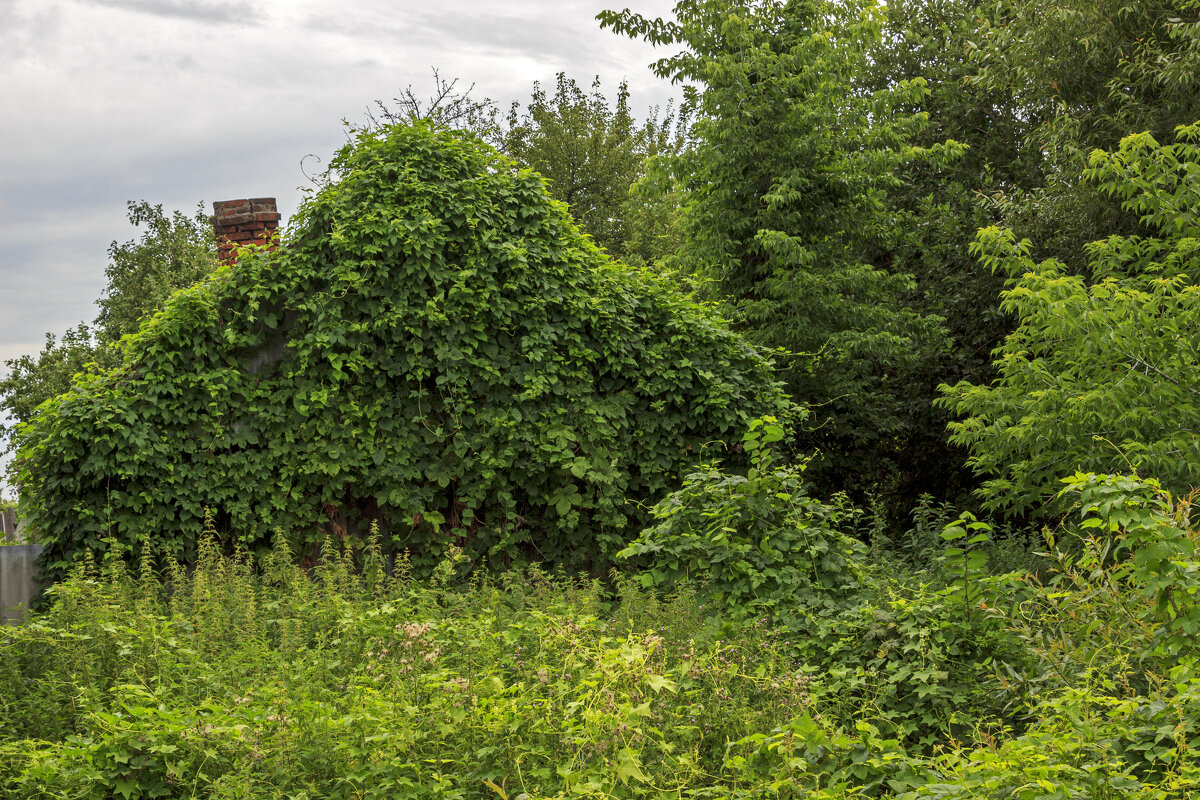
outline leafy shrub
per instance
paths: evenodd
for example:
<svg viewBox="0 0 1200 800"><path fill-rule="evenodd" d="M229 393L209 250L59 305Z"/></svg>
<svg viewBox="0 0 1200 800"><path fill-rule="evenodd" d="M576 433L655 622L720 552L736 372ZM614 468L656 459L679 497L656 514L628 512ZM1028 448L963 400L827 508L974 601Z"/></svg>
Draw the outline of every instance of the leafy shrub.
<svg viewBox="0 0 1200 800"><path fill-rule="evenodd" d="M1190 800L1200 792L1200 765L1188 750L1196 744L1195 731L1189 733L1181 721L1200 711L1197 701L1200 684L1193 677L1180 685L1184 692L1152 701L1148 698L1120 701L1085 688L1070 691L1036 706L1038 724L1021 736L1001 740L993 746L956 749L931 762L925 785L898 796L904 800L975 800L979 798L1057 800ZM1154 770L1141 770L1127 759L1132 747L1139 761L1154 761Z"/></svg>
<svg viewBox="0 0 1200 800"><path fill-rule="evenodd" d="M1050 562L1043 577L1027 575L1014 605L992 607L993 614L1011 615L1006 626L1024 641L1031 659L1022 669L1007 665L995 678L1015 695L1027 698L1029 729L1019 736L1003 736L991 746L955 748L933 763L930 784L902 797L921 798L1031 797L1048 798L1192 798L1200 791L1200 766L1193 755L1200 742L1200 674L1196 670L1195 623L1199 574L1195 560L1195 531L1189 528L1189 501L1171 499L1154 481L1128 476L1078 474L1067 480L1063 498L1074 498L1082 520L1048 536Z"/></svg>
<svg viewBox="0 0 1200 800"><path fill-rule="evenodd" d="M1109 558L1115 561L1109 568L1109 579L1119 585L1126 585L1146 603L1148 618L1160 624L1161 644L1172 654L1192 648L1200 634L1200 563L1197 559L1197 535L1189 527L1190 500L1175 504L1156 480L1125 476L1078 474L1066 480L1065 494L1078 494L1082 531L1096 530L1102 535L1100 549L1092 548L1096 567L1105 567Z"/></svg>
<svg viewBox="0 0 1200 800"><path fill-rule="evenodd" d="M611 261L578 230L538 177L482 145L418 123L358 135L334 158L328 183L302 206L281 250L243 253L239 265L177 295L129 341L121 367L84 378L19 431L16 467L26 522L44 544L49 576L59 576L84 547L103 548L107 536L129 543L151 529L155 550L191 560L206 506L215 509L218 529L238 532L251 547L265 545L265 532L281 525L310 550L319 545L318 522L343 535L378 519L388 545L411 549L415 566L428 569L452 540L476 560L537 559L576 569L602 567L638 527L639 502L660 496L703 444L741 430L749 417L787 407L766 360L711 313L654 276Z"/></svg>
<svg viewBox="0 0 1200 800"><path fill-rule="evenodd" d="M1077 686L1082 676L1094 676L1122 700L1151 693L1175 666L1196 655L1196 627L1200 617L1200 566L1196 558L1196 532L1189 519L1191 503L1187 498L1173 500L1155 481L1128 476L1078 474L1067 480L1063 498L1075 498L1081 518L1047 538L1049 564L1043 577L1028 576L1029 588L1013 620L1013 629L1025 639L1036 660L1028 675L1010 677L1024 681L1023 692L1034 698Z"/></svg>
<svg viewBox="0 0 1200 800"><path fill-rule="evenodd" d="M876 797L925 784L928 770L921 760L910 756L899 741L887 738L873 725L862 721L850 732L831 725L826 721L804 713L771 732L753 734L732 744L725 764L731 791L721 797L741 798L762 796L764 789L772 796L797 796L819 800L853 797Z"/></svg>
<svg viewBox="0 0 1200 800"><path fill-rule="evenodd" d="M799 657L815 672L812 693L833 717L848 725L852 719L875 725L885 738L895 738L911 747L929 752L947 739L971 736L975 728L990 729L1024 723L1023 695L1006 689L994 679L995 674L1027 670L1029 659L1021 640L1008 629L1006 616L964 604L958 586L940 587L936 582L900 581L877 574L858 604L834 614L812 615L792 623L788 637ZM989 610L1004 602L1013 589L1006 578L988 578L977 582L978 597Z"/></svg>
<svg viewBox="0 0 1200 800"><path fill-rule="evenodd" d="M835 605L857 588L863 545L837 528L851 512L845 506L826 505L808 496L803 479L804 464L777 465L769 446L783 438L784 430L772 416L753 421L742 441L753 462L746 476L724 473L716 463L707 463L686 477L683 487L665 498L652 511L655 522L618 555L628 558L644 555L648 564L641 577L643 584L664 590L692 577L704 581L706 591L727 615L750 616L778 611L786 616L798 605Z"/></svg>
<svg viewBox="0 0 1200 800"><path fill-rule="evenodd" d="M769 446L784 437L783 429L771 417L754 421L743 442L753 464L745 476L724 472L711 463L686 478L684 486L654 507L655 522L619 555L644 561L641 583L662 590L695 581L713 616L723 620L758 620L780 631L809 676L808 690L837 720L867 719L886 736L931 746L951 729L969 729L981 720L1006 721L1013 710L1012 697L995 691L988 679L998 663L1022 663L1020 642L1005 631L1002 618L978 611L977 602L993 602L1010 591L1010 581L985 577L979 552L960 557L948 550L940 569L923 580L900 581L868 563L864 546L844 529L854 528L860 515L844 503L824 504L808 495L803 479L804 464L777 464ZM941 572L955 576L944 582Z"/></svg>

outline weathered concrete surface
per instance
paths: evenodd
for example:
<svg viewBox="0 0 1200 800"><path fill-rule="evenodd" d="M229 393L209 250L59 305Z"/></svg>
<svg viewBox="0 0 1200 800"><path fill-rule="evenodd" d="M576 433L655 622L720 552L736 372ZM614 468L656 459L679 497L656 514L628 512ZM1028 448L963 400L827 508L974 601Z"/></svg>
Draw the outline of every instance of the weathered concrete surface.
<svg viewBox="0 0 1200 800"><path fill-rule="evenodd" d="M3 616L3 624L17 624L22 617L24 610L38 590L38 586L34 579L37 572L37 561L43 546L32 545L21 545L0 546L0 612Z"/></svg>

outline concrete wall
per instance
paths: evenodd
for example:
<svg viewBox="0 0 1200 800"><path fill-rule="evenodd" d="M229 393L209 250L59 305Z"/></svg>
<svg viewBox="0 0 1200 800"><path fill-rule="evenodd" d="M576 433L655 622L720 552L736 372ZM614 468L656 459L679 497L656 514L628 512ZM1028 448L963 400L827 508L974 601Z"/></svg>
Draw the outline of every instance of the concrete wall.
<svg viewBox="0 0 1200 800"><path fill-rule="evenodd" d="M34 579L37 571L37 559L43 549L41 545L10 545L0 547L0 613L3 619L3 624L17 624L23 615L22 609L26 607L39 588Z"/></svg>

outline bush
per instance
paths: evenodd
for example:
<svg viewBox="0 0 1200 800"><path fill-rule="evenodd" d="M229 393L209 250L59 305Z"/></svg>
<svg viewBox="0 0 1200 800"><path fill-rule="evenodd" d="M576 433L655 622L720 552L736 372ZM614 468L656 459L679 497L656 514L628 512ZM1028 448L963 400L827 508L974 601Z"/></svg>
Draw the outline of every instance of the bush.
<svg viewBox="0 0 1200 800"><path fill-rule="evenodd" d="M665 591L693 582L714 618L763 625L777 631L806 670L808 690L836 720L868 720L881 735L924 747L981 723L1000 724L1011 721L1015 704L1011 695L997 691L989 679L998 664L1023 665L1025 652L997 615L980 612L974 604L1011 594L1012 580L982 575L979 552L966 552L967 544L945 550L942 569L906 581L867 561L867 549L852 535L862 515L843 501L827 504L809 496L803 478L804 464L778 464L769 446L783 438L783 430L772 417L754 421L743 442L753 464L744 477L707 463L653 509L655 522L620 554L644 564L641 583Z"/></svg>
<svg viewBox="0 0 1200 800"><path fill-rule="evenodd" d="M1190 500L1169 497L1156 482L1129 476L1078 474L1067 480L1062 499L1073 500L1082 517L1048 538L1050 561L1041 580L1029 575L1005 626L1024 641L1033 660L1021 671L1003 670L993 679L1027 699L1030 728L1019 736L1004 735L983 746L954 748L930 763L929 783L902 798L1111 798L1118 800L1187 800L1200 794L1200 764L1195 755L1200 742L1200 674L1197 670L1196 632L1200 614L1200 565L1196 560L1197 532L1189 525Z"/></svg>
<svg viewBox="0 0 1200 800"><path fill-rule="evenodd" d="M120 368L84 377L18 432L17 476L26 524L44 544L49 577L59 577L83 548L104 549L106 536L131 544L149 529L155 551L191 560L206 507L214 509L219 531L235 531L251 547L264 547L266 532L280 525L309 553L320 543L319 522L340 536L379 521L387 546L410 549L416 566L427 570L454 541L474 560L500 565L529 558L578 569L602 569L640 525L640 503L662 495L704 444L742 430L748 418L787 407L767 361L708 310L690 302L661 279L609 260L570 221L563 205L549 198L542 180L481 144L420 124L358 134L333 160L328 183L304 204L278 252L243 252L239 265L177 295L129 341Z"/></svg>
<svg viewBox="0 0 1200 800"><path fill-rule="evenodd" d="M742 442L753 463L746 476L723 472L716 463L707 463L686 477L683 487L662 500L653 510L654 522L618 556L638 559L647 566L640 577L644 585L667 590L690 578L704 582L705 592L727 616L742 618L765 614L788 616L801 607L837 608L853 597L863 565L863 545L838 529L854 513L846 504L826 505L808 496L803 477L805 464L777 464L769 446L783 438L784 430L772 416L753 421Z"/></svg>

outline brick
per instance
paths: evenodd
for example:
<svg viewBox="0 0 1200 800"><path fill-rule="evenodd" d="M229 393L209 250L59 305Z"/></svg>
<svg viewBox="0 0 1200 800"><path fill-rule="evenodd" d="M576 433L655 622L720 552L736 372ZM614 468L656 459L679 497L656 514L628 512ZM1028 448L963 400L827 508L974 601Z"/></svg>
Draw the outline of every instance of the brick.
<svg viewBox="0 0 1200 800"><path fill-rule="evenodd" d="M278 211L276 198L251 198L214 202L214 216L210 219L218 244L218 257L223 264L234 265L238 260L238 248L247 245L265 246L275 250L278 242L277 231L282 217Z"/></svg>
<svg viewBox="0 0 1200 800"><path fill-rule="evenodd" d="M222 217L219 221L222 226L239 226L246 223L254 221L254 214L249 212L232 214Z"/></svg>
<svg viewBox="0 0 1200 800"><path fill-rule="evenodd" d="M232 214L245 213L251 212L252 208L251 201L244 199L239 200L219 201L214 203L214 209L215 215L219 218L223 218Z"/></svg>

